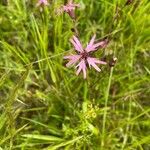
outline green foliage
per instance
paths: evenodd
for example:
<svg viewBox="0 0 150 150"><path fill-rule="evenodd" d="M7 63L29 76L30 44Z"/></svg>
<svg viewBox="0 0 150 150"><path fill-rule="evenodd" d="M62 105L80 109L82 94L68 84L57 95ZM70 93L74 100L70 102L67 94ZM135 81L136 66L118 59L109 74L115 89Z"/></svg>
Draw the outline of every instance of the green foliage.
<svg viewBox="0 0 150 150"><path fill-rule="evenodd" d="M76 9L77 21L75 24L68 14L57 16L54 11L65 1L49 1L51 5L44 7L36 7L36 1L15 0L3 1L0 2L0 90L0 150L26 150L30 149L37 150L57 150L55 149L73 150L146 150L150 149L150 105L149 101L150 95L150 63L149 59L150 55L150 4L149 0L139 1L133 1L132 4L125 6L125 1L121 0L117 1L113 0L77 0L81 5L80 9ZM74 34L70 31L75 25L78 29L81 41L86 44L90 37L96 32L97 38L101 39L110 34L111 38L109 45L105 50L100 50L96 54L100 59L104 55L108 58L107 63L114 56L118 58L116 65L110 69L109 65L102 68L102 72L98 73L92 69L88 71L88 76L86 80L82 80L82 75L76 76L74 72L74 68L65 68L64 63L63 56L73 50L68 40ZM118 6L118 22L113 20L116 13L116 6ZM109 34L111 27L113 30Z"/></svg>

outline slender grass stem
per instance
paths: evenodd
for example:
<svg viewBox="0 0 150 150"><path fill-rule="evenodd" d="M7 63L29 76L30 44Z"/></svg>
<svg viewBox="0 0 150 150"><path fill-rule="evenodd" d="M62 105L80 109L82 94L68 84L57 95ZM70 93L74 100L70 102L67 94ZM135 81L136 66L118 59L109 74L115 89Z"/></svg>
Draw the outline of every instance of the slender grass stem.
<svg viewBox="0 0 150 150"><path fill-rule="evenodd" d="M105 141L106 130L106 126L107 112L107 108L108 102L109 94L111 83L113 71L113 66L110 71L110 72L107 88L105 94L105 107L103 115L102 131L101 144L101 149L103 149L103 148L105 144L104 145Z"/></svg>
<svg viewBox="0 0 150 150"><path fill-rule="evenodd" d="M125 147L128 139L128 134L130 127L130 122L132 110L132 101L130 98L129 105L128 118L127 119L129 123L128 123L126 127L126 131L125 132L127 133L125 133L122 145L121 150L124 150Z"/></svg>

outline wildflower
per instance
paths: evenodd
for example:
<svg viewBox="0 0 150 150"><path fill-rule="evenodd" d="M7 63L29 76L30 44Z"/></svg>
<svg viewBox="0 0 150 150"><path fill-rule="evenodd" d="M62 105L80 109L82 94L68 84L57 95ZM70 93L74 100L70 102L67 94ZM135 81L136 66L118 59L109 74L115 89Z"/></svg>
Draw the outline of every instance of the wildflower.
<svg viewBox="0 0 150 150"><path fill-rule="evenodd" d="M86 74L87 64L91 69L91 67L95 68L99 73L101 70L97 65L98 64L106 64L106 62L102 61L100 61L100 60L96 58L90 57L90 53L97 50L98 48L106 46L105 41L101 41L97 43L94 43L96 36L95 34L87 45L85 49L83 49L82 45L79 40L76 36L73 36L73 37L70 41L73 45L75 49L78 53L77 55L73 55L65 56L64 59L69 59L69 62L65 65L68 67L75 64L79 61L79 63L80 64L76 65L77 70L76 73L78 76L80 72L83 71L84 80L86 78Z"/></svg>
<svg viewBox="0 0 150 150"><path fill-rule="evenodd" d="M44 5L48 5L48 1L46 0L39 0L36 6Z"/></svg>
<svg viewBox="0 0 150 150"><path fill-rule="evenodd" d="M74 19L75 18L75 14L74 11L76 7L80 7L80 5L78 4L73 3L73 0L69 0L69 2L65 5L61 6L57 11L58 16L59 15L63 13L64 12L68 13L71 18Z"/></svg>

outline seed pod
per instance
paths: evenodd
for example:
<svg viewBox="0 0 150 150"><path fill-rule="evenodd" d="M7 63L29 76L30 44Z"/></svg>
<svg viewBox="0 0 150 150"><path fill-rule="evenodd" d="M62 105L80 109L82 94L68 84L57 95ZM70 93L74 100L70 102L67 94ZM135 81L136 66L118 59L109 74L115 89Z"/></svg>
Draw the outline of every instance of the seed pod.
<svg viewBox="0 0 150 150"><path fill-rule="evenodd" d="M117 58L115 56L114 59L113 57L111 61L110 59L109 65L110 67L114 67L117 61Z"/></svg>
<svg viewBox="0 0 150 150"><path fill-rule="evenodd" d="M78 37L79 34L77 29L74 27L75 28L71 28L71 31Z"/></svg>

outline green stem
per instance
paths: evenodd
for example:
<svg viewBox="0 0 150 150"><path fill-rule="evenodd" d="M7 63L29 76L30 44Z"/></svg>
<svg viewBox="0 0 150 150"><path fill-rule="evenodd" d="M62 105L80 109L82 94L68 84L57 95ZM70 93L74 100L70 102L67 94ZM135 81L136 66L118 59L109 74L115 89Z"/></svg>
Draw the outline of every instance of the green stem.
<svg viewBox="0 0 150 150"><path fill-rule="evenodd" d="M82 105L82 109L84 113L87 111L88 100L87 99L88 87L87 83L88 84L86 80L84 83L84 87L83 100L84 100Z"/></svg>
<svg viewBox="0 0 150 150"><path fill-rule="evenodd" d="M130 129L130 122L132 110L132 101L130 97L129 108L127 121L128 121L126 128L126 131L125 132L123 141L122 145L121 150L124 150L125 147L128 139L128 133Z"/></svg>
<svg viewBox="0 0 150 150"><path fill-rule="evenodd" d="M106 125L107 113L107 108L108 102L109 94L111 83L113 71L113 66L110 71L110 74L107 88L105 94L105 107L103 117L102 131L101 146L101 150L104 146L105 136Z"/></svg>

